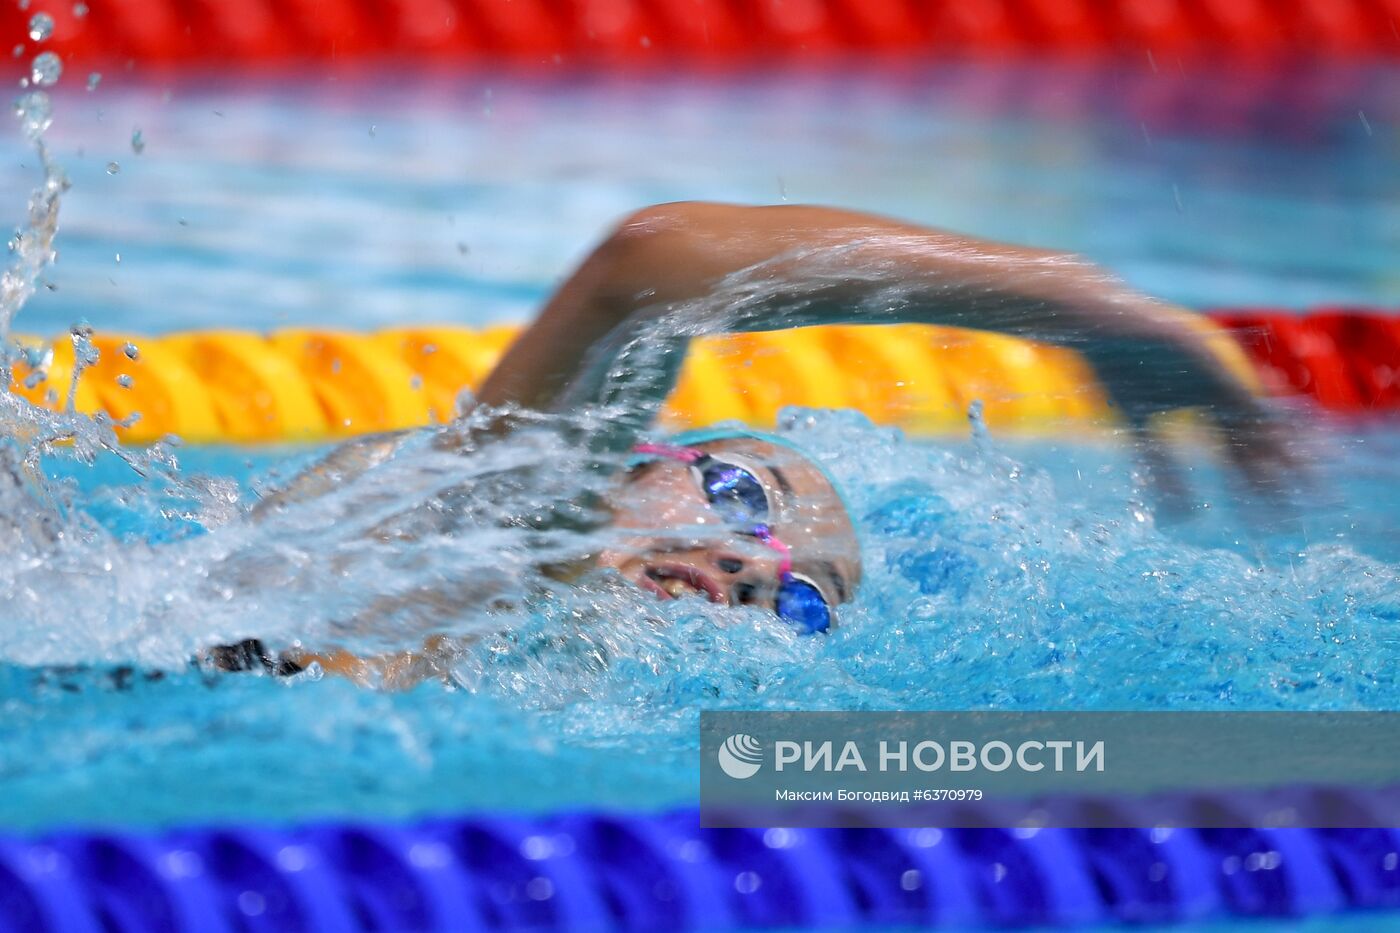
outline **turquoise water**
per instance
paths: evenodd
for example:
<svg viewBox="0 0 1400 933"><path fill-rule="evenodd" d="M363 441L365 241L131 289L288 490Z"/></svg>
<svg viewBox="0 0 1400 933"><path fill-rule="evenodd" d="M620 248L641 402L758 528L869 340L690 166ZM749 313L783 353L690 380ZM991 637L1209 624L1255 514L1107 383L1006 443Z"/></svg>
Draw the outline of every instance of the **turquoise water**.
<svg viewBox="0 0 1400 933"><path fill-rule="evenodd" d="M579 455L547 430L459 459L415 447L337 497L260 526L243 515L256 494L307 461L313 451L176 450L182 469L148 463L146 480L106 452L91 464L46 460L55 501L14 504L15 514L64 531L57 545L10 539L0 580L0 825L20 829L572 807L653 808L693 803L700 708L1395 708L1400 702L1400 429L1296 419L1311 475L1292 502L1271 507L1240 501L1204 451L1189 448L1194 492L1185 515L1160 513L1121 447L1106 443L908 441L847 414L796 414L788 428L848 476L865 533L866 585L830 639L797 639L766 617L687 601L661 605L605 579L563 590L533 576L524 555L541 546L577 554L590 540L501 527L502 521L580 491ZM1396 71L1364 70L1295 76L1245 97L1222 76L1068 71L1047 67L1016 72L949 71L835 79L760 75L744 81L342 78L233 87L122 79L58 98L52 144L74 179L50 284L19 317L18 329L48 332L84 317L103 329L161 330L202 325L524 319L609 219L643 202L684 197L838 202L989 235L1084 251L1144 289L1190 304L1400 303ZM338 681L207 675L187 662L203 646L238 637L404 649L440 628L480 638L460 663L456 684L383 694ZM382 591L459 579L517 598L518 608L435 619L373 616ZM364 525L464 483L469 532L370 548ZM552 469L504 492L484 481L496 471L545 461ZM17 142L0 164L7 192L34 184ZM1242 119L1222 126L1217 113L1228 90Z"/></svg>

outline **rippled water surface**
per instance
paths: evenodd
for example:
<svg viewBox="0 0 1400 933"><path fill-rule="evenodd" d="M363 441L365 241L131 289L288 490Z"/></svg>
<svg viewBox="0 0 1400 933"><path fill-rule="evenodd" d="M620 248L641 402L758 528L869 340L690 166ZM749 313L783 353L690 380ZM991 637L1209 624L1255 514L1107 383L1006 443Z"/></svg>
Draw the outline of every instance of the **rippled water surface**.
<svg viewBox="0 0 1400 933"><path fill-rule="evenodd" d="M401 320L523 320L612 220L644 203L684 199L815 202L874 210L973 234L1084 253L1150 293L1195 306L1262 304L1297 308L1326 301L1400 306L1395 257L1400 254L1400 75L1395 68L1351 68L1292 73L1180 73L1135 62L1113 67L972 65L895 72L722 76L430 75L394 72L171 82L113 71L89 94L76 71L59 84L51 145L78 184L67 201L60 262L21 323L46 333L86 316L106 327L148 331L217 323L259 327L308 322L368 326ZM0 137L0 188L14 217L32 180L16 136Z"/></svg>
<svg viewBox="0 0 1400 933"><path fill-rule="evenodd" d="M584 806L667 806L694 801L696 724L700 708L1394 708L1400 705L1400 431L1385 425L1296 421L1313 468L1298 501L1271 508L1238 502L1204 450L1187 449L1195 491L1185 515L1160 515L1124 451L1112 442L909 441L849 414L791 412L787 429L845 480L864 534L866 583L831 638L799 639L761 613L723 611L689 599L662 605L604 578L566 589L532 574L530 552L583 553L591 543L563 531L541 536L501 521L587 486L579 452L545 429L460 456L438 454L423 440L330 499L259 524L244 515L257 493L308 460L313 451L178 450L178 473L159 457L138 462L146 479L108 452L86 465L61 452L41 462L49 497L5 499L18 530L0 552L0 824L17 827ZM1082 250L1147 290L1190 304L1398 303L1395 72L1351 71L1246 82L1046 69L993 73L970 68L845 79L761 76L742 81L350 78L228 86L110 80L57 97L51 147L73 177L50 285L20 314L17 329L51 333L83 317L105 330L319 322L364 326L396 321L524 319L609 219L644 202L687 197L840 202L983 234ZM409 648L441 626L478 638L460 661L454 683L386 694L339 680L205 674L187 662L202 646L235 637ZM509 598L515 607L430 620L375 612L378 594L446 580ZM410 543L369 547L363 531L448 487L464 487L470 535L419 530ZM37 172L15 139L0 170L17 215ZM540 462L550 465L508 489L492 478Z"/></svg>

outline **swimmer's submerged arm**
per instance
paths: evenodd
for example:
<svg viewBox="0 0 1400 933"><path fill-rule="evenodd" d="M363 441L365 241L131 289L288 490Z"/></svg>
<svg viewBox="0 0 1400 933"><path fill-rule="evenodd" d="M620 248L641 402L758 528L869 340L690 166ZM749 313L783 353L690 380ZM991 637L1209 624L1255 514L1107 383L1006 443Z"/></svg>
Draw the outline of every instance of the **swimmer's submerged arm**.
<svg viewBox="0 0 1400 933"><path fill-rule="evenodd" d="M293 502L302 501L320 496L336 488L347 479L358 475L388 459L395 451L402 437L401 433L381 433L352 439L340 445L277 490L266 495L253 506L251 514L254 519L261 519Z"/></svg>
<svg viewBox="0 0 1400 933"><path fill-rule="evenodd" d="M983 241L866 214L809 206L746 207L704 203L677 203L644 209L626 219L573 273L483 384L478 397L482 403L558 411L583 403L616 400L636 410L654 411L675 383L688 338L708 333L780 329L820 324L928 323L998 331L1072 346L1084 354L1131 423L1140 426L1155 412L1186 406L1205 406L1222 429L1235 462L1258 481L1288 457L1251 391L1224 361L1231 348L1217 348L1195 315L1136 293L1093 265L1071 256ZM622 450L646 424L619 424L608 444ZM634 368L626 399L616 397L618 372Z"/></svg>

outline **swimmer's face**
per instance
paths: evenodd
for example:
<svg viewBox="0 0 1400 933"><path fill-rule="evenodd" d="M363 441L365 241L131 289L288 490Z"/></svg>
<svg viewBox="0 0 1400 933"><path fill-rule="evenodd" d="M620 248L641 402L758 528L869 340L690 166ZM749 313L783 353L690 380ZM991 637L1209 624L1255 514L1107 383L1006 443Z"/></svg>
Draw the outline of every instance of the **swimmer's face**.
<svg viewBox="0 0 1400 933"><path fill-rule="evenodd" d="M711 504L689 464L657 458L627 472L612 495L614 543L598 557L598 566L615 569L626 579L664 599L698 595L723 605L759 605L773 610L777 595L782 554L727 523ZM736 438L697 445L704 452L750 470L763 483L771 508L768 524L773 535L791 548L792 570L815 583L832 608L851 597L862 573L855 531L841 501L819 469L789 448L754 439Z"/></svg>

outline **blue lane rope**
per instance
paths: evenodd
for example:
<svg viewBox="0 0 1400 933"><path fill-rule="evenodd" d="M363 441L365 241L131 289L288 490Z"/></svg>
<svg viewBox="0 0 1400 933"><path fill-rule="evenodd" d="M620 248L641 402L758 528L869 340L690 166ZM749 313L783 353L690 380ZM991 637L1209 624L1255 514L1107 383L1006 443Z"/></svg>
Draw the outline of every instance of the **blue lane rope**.
<svg viewBox="0 0 1400 933"><path fill-rule="evenodd" d="M1351 910L1400 910L1400 834L1393 830L1043 830L1033 833L991 829L701 830L693 810L649 815L581 813L537 817L489 817L426 821L417 824L183 829L160 832L65 833L30 839L0 838L0 931L97 933L155 931L358 933L374 930L708 930L825 926L1074 926L1102 922L1169 923L1235 917L1293 917Z"/></svg>

